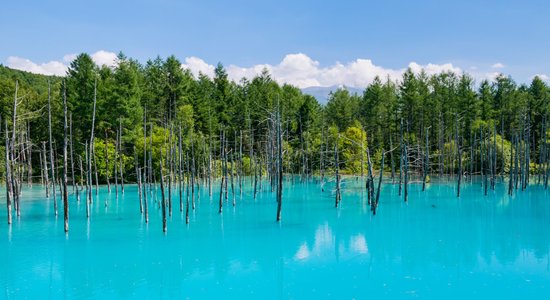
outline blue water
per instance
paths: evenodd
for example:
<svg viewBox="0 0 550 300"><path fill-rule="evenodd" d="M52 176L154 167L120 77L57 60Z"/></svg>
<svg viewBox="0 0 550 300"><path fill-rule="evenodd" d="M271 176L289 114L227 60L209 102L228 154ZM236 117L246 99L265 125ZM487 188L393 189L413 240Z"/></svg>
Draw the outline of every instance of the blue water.
<svg viewBox="0 0 550 300"><path fill-rule="evenodd" d="M368 298L475 299L548 299L550 291L550 205L548 193L536 185L508 197L505 184L498 184L496 189L484 197L479 183L465 183L458 200L454 183L431 183L423 193L419 184L411 184L408 204L397 195L397 186L389 184L383 186L378 214L372 217L361 182L350 178L344 180L341 206L335 209L331 183L326 184L324 193L316 182L285 184L282 223L275 223L276 210L275 195L268 190L261 191L254 201L248 181L241 199L238 194L233 208L231 192L222 215L218 214L219 186L215 186L212 199L203 188L195 210L191 212L190 224L186 225L175 191L173 213L168 222L168 233L162 233L161 212L156 202L150 201L150 220L147 225L140 214L136 186L127 185L125 193L116 198L114 190L109 194L104 186L95 197L90 220L86 218L85 205L70 197L70 231L67 236L63 230L62 209L57 219L53 213L53 204L40 186L24 189L20 215L10 227L6 224L5 190L0 190L0 298L13 299L110 299L114 298L155 299L189 298L194 299L364 299Z"/></svg>

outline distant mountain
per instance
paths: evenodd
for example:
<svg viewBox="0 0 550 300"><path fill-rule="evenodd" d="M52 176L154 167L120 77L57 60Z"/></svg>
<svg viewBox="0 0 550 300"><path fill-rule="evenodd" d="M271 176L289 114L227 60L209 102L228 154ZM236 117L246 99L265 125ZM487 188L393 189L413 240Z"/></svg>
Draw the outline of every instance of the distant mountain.
<svg viewBox="0 0 550 300"><path fill-rule="evenodd" d="M329 87L309 87L301 89L304 94L307 94L312 96L315 97L320 104L325 105L328 101L329 96L330 92L333 92L341 88L348 90L351 94L355 94L362 95L363 91L363 89L356 88L352 87L342 86L331 86Z"/></svg>

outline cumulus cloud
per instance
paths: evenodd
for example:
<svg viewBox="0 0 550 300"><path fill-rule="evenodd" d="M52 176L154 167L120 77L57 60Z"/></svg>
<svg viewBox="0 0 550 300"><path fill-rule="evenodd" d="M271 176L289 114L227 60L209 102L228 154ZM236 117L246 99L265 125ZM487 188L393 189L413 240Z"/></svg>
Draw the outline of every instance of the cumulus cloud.
<svg viewBox="0 0 550 300"><path fill-rule="evenodd" d="M92 60L99 66L101 66L105 65L109 67L113 67L116 65L117 61L117 55L116 53L103 50L99 50L91 55Z"/></svg>
<svg viewBox="0 0 550 300"><path fill-rule="evenodd" d="M193 74L197 75L201 73L206 75L212 78L214 76L214 72L215 68L213 65L210 65L203 60L197 57L189 57L185 58L185 63L181 65L183 69L189 69Z"/></svg>
<svg viewBox="0 0 550 300"><path fill-rule="evenodd" d="M65 75L69 65L77 56L77 54L67 54L59 61L55 60L44 63L36 63L28 59L15 56L8 57L6 61L6 66L10 68L39 74L50 75L63 76ZM117 55L113 52L101 50L91 54L92 60L99 66L105 65L112 67L116 65L117 61Z"/></svg>
<svg viewBox="0 0 550 300"><path fill-rule="evenodd" d="M499 62L496 63L492 65L491 64L491 68L496 69L501 69L505 67L505 65Z"/></svg>
<svg viewBox="0 0 550 300"><path fill-rule="evenodd" d="M75 53L71 53L73 54L68 54L64 56L63 57L63 62L66 63L70 63L77 58L77 54Z"/></svg>
<svg viewBox="0 0 550 300"><path fill-rule="evenodd" d="M227 72L230 79L239 82L243 77L252 78L267 70L274 80L282 84L286 83L294 85L300 88L315 87L348 86L358 88L364 88L373 81L376 76L384 79L388 77L392 80L400 80L404 71L409 68L416 73L423 71L429 75L445 72L463 73L462 69L450 63L438 64L430 63L423 65L416 62L412 62L402 68L388 68L375 64L372 60L360 58L346 63L337 62L331 65L324 66L304 53L287 54L278 64L258 64L246 67L234 65L230 65L226 67ZM24 58L13 56L8 58L6 65L12 68L37 73L51 75L65 75L68 65L76 58L77 54L66 54L61 60L44 63L36 63ZM181 66L184 69L189 69L196 77L201 73L210 77L214 76L215 66L198 57L192 56L185 58ZM90 55L97 65L116 66L117 62L117 53L101 50ZM481 70L473 69L471 75L478 80L483 79L493 80L499 73L494 70Z"/></svg>
<svg viewBox="0 0 550 300"><path fill-rule="evenodd" d="M548 75L544 74L537 74L533 75L530 79L532 80L536 77L540 77L539 78L544 81L549 81L550 79L550 77Z"/></svg>
<svg viewBox="0 0 550 300"><path fill-rule="evenodd" d="M37 64L28 59L23 58L15 56L9 56L6 61L6 66L11 68L29 72L47 75L56 75L61 76L65 74L67 67L64 63L57 61L49 61L51 62Z"/></svg>
<svg viewBox="0 0 550 300"><path fill-rule="evenodd" d="M373 81L376 76L384 79L389 77L393 80L398 80L407 68L397 69L386 68L374 64L372 60L368 59L358 59L344 64L339 62L327 67L322 67L319 62L302 53L286 55L280 63L275 65L267 64L259 64L248 67L243 67L230 64L227 68L229 78L233 80L238 81L244 77L251 78L262 73L263 70L267 70L276 81L280 83L288 83L303 88L315 86L339 86L343 85L353 87L364 87ZM429 75L447 71L462 73L461 69L449 63L445 64L433 64L421 65L412 61L408 66L412 71L417 73L423 70ZM188 59L197 59L192 57L186 59L186 66L193 71L192 63L187 62ZM200 66L206 70L205 62L200 59ZM208 70L213 69L213 65L208 65Z"/></svg>

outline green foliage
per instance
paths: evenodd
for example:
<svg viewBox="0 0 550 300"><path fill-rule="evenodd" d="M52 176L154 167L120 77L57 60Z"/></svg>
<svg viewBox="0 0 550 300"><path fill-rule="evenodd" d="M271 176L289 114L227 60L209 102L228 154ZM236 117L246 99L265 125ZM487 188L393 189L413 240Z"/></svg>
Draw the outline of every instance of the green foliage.
<svg viewBox="0 0 550 300"><path fill-rule="evenodd" d="M359 97L350 94L347 90L343 89L339 89L335 92L330 94L325 110L325 117L329 124L337 126L338 130L342 131L349 127L358 119Z"/></svg>
<svg viewBox="0 0 550 300"><path fill-rule="evenodd" d="M182 130L188 131L193 129L194 127L194 113L193 106L189 104L184 104L186 105L182 105L178 108L177 117L178 124L181 124L182 128Z"/></svg>
<svg viewBox="0 0 550 300"><path fill-rule="evenodd" d="M365 150L368 144L374 166L379 166L382 150L394 149L393 160L398 163L401 140L411 147L411 155L420 155L425 148L426 133L429 137L428 147L432 156L444 153L449 173L456 164L455 132L457 127L465 165L469 162L469 148L476 145L475 153L478 157L480 131L497 131L497 155L500 169L503 159L509 170L510 139L529 128L531 135L531 161L538 161L543 149L545 133L550 139L550 127L542 128L549 111L549 87L541 78L535 77L529 85L518 85L510 77L498 76L493 82L483 81L476 85L470 75L447 72L432 75L407 69L400 80L375 78L360 96L340 88L330 94L327 105L322 106L311 96L303 94L298 87L276 82L266 69L257 76L233 82L222 64L217 64L212 79L203 73L194 78L190 71L181 68L181 62L174 56L149 60L144 65L120 53L114 66L97 66L88 54L82 53L72 62L64 78L31 74L0 66L0 115L3 120L11 120L16 79L19 87L20 104L18 108L21 128L30 127L30 136L36 150L48 137L48 81L51 87L52 127L55 150L60 153L63 119L62 100L64 79L69 112L72 116L75 157L84 155L84 142L90 140L94 89L97 94L97 108L95 128L96 152L101 176L105 175L103 142L107 139L110 164L114 156L113 143L121 126L125 171L133 173L133 148L137 150L139 162L143 157L143 119L147 119L147 127L153 124L153 167L158 170L162 150L168 150L169 128L173 129L172 142L176 144L178 131L181 125L184 153L190 153L192 135L197 165L205 165L211 147L214 163L220 164L220 131L224 131L230 142L231 151L236 151L235 140L239 140L242 130L245 173L250 174L249 150L265 164L265 142L270 131L270 119L276 111L280 111L284 136L284 169L288 172L301 172L305 157L311 172L319 169L322 151L327 168L332 168L334 149L337 144L343 172L358 174L366 165ZM419 162L412 159L411 168L421 168ZM33 155L33 164L38 166L38 155Z"/></svg>
<svg viewBox="0 0 550 300"><path fill-rule="evenodd" d="M365 150L367 146L366 137L366 133L360 128L351 126L347 128L341 138L342 140L342 147L341 151L346 171L352 174L358 174L361 170L363 162L363 169L367 160Z"/></svg>

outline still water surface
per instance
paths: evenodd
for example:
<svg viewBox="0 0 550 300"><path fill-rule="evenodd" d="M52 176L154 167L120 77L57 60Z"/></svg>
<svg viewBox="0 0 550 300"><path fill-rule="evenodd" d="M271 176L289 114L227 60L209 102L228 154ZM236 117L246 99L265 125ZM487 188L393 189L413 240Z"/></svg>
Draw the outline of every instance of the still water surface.
<svg viewBox="0 0 550 300"><path fill-rule="evenodd" d="M550 194L541 187L533 185L527 191L508 196L503 183L484 197L480 184L466 182L457 200L455 183L431 183L423 193L420 185L411 184L408 204L397 195L397 185L384 184L378 213L374 218L370 213L362 181L346 178L340 208L334 208L333 184L327 183L324 193L318 183L285 183L282 223L275 223L276 210L275 195L268 190L261 191L253 200L250 182L245 182L242 198L237 191L235 208L230 194L222 215L218 214L219 187L214 188L213 196L209 197L207 189L201 188L195 211L191 209L189 225L185 224L185 216L180 212L177 192L173 193L173 212L168 221L168 233L162 233L161 212L157 202L150 200L149 223L145 223L140 212L136 186L126 185L125 194L108 193L106 186L95 196L90 220L86 219L85 205L70 197L70 231L67 236L63 231L62 209L58 217L54 216L52 199L47 199L41 186L24 189L20 215L10 227L6 224L5 190L0 188L0 299L112 299L125 298L144 299L205 298L228 299L364 299L368 298L477 299L548 299L550 295Z"/></svg>

